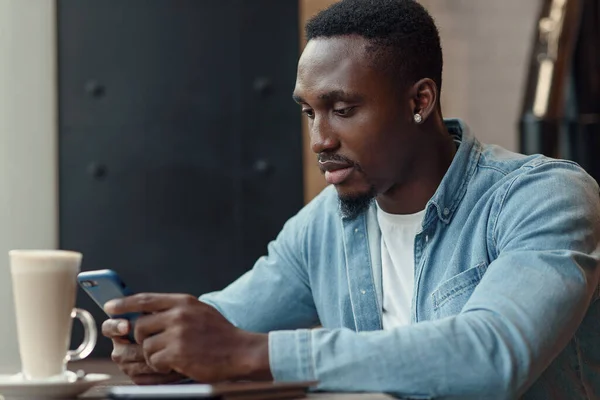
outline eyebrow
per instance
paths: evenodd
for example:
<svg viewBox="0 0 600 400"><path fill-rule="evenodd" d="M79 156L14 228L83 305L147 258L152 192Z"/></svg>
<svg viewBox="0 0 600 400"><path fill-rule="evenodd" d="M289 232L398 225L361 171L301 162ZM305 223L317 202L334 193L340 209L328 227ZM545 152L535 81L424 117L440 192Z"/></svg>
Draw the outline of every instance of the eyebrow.
<svg viewBox="0 0 600 400"><path fill-rule="evenodd" d="M333 90L326 93L320 94L317 99L330 102L341 101L361 101L365 97L357 93L353 93L342 90ZM291 95L295 102L299 103L307 103L303 98L295 94Z"/></svg>
<svg viewBox="0 0 600 400"><path fill-rule="evenodd" d="M341 90L335 90L322 94L318 96L319 99L332 102L337 101L349 101L347 100L355 101L362 100L363 96L356 93L353 93Z"/></svg>

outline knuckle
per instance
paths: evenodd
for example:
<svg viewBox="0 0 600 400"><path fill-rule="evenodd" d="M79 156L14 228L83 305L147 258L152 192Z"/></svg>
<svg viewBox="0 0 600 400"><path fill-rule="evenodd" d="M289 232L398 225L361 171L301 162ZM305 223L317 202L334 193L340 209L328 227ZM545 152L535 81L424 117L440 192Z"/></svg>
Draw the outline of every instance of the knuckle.
<svg viewBox="0 0 600 400"><path fill-rule="evenodd" d="M185 294L183 295L181 295L181 303L182 303L186 305L193 305L197 303L198 303L199 300L194 296Z"/></svg>
<svg viewBox="0 0 600 400"><path fill-rule="evenodd" d="M115 321L111 319L108 319L103 322L101 327L102 333L105 337L111 338L115 336L117 336L117 329L116 325L117 325L116 321Z"/></svg>
<svg viewBox="0 0 600 400"><path fill-rule="evenodd" d="M179 324L172 327L170 332L173 342L173 347L177 352L179 354L180 347L182 347L186 340L188 330L186 326L182 324Z"/></svg>
<svg viewBox="0 0 600 400"><path fill-rule="evenodd" d="M152 369L157 373L162 374L166 374L170 372L171 370L170 366L159 360L153 359L149 364Z"/></svg>
<svg viewBox="0 0 600 400"><path fill-rule="evenodd" d="M115 343L114 346L113 351L111 354L111 358L115 363L119 364L123 364L135 362L140 361L144 359L143 353L138 345Z"/></svg>
<svg viewBox="0 0 600 400"><path fill-rule="evenodd" d="M139 305L144 306L152 303L152 297L150 294L146 293L136 294L136 300Z"/></svg>
<svg viewBox="0 0 600 400"><path fill-rule="evenodd" d="M111 354L111 360L118 365L122 365L122 360L121 356L113 351Z"/></svg>
<svg viewBox="0 0 600 400"><path fill-rule="evenodd" d="M111 357L112 361L118 364L120 364L124 361L123 358L123 352L122 345L118 344L119 343L114 343L114 347L112 352L111 353Z"/></svg>
<svg viewBox="0 0 600 400"><path fill-rule="evenodd" d="M152 353L153 351L152 341L150 340L146 340L142 342L141 346L143 354L147 355L148 354Z"/></svg>
<svg viewBox="0 0 600 400"><path fill-rule="evenodd" d="M178 323L184 322L186 321L188 317L188 313L186 308L184 307L177 307L172 310L172 316L173 322Z"/></svg>

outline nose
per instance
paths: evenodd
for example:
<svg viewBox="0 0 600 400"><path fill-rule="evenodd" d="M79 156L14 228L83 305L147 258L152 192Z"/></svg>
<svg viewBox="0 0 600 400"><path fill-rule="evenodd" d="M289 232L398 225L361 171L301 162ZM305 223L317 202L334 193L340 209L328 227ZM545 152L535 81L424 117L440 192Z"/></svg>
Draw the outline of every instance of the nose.
<svg viewBox="0 0 600 400"><path fill-rule="evenodd" d="M316 115L314 119L309 122L309 128L311 143L311 148L314 153L318 154L324 152L331 152L337 149L340 144L338 138L332 130L326 118Z"/></svg>

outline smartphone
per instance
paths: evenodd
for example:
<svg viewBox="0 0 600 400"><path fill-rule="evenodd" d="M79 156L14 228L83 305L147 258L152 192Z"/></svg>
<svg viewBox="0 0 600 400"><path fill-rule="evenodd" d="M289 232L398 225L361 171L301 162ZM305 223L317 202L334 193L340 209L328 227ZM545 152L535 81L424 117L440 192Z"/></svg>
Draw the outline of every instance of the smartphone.
<svg viewBox="0 0 600 400"><path fill-rule="evenodd" d="M81 287L104 312L104 304L110 300L125 297L134 294L127 286L115 271L109 269L89 271L79 273L77 277L78 282ZM112 315L106 314L111 318L127 319L130 324L130 331L126 338L131 342L135 343L133 330L136 319L141 315L138 313L130 313L119 315Z"/></svg>

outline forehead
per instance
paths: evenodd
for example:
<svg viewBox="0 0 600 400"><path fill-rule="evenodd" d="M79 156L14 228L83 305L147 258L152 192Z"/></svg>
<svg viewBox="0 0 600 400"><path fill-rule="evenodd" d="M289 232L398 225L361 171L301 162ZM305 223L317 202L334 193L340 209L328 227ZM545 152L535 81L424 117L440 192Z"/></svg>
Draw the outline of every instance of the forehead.
<svg viewBox="0 0 600 400"><path fill-rule="evenodd" d="M378 87L382 78L373 67L373 63L367 50L368 40L358 36L342 36L338 37L313 39L308 42L299 60L295 93L304 97L309 93L314 94L336 90L359 93L366 93Z"/></svg>

